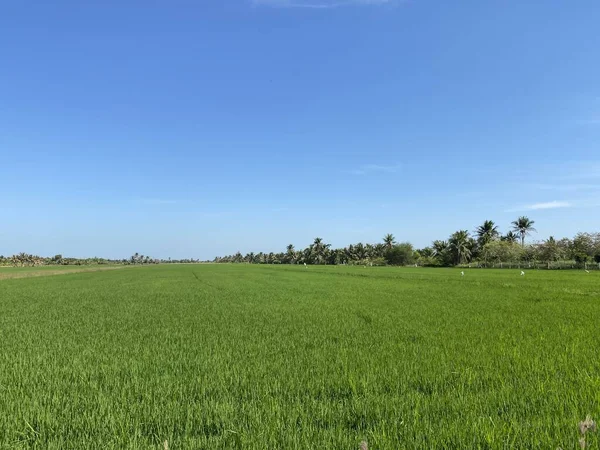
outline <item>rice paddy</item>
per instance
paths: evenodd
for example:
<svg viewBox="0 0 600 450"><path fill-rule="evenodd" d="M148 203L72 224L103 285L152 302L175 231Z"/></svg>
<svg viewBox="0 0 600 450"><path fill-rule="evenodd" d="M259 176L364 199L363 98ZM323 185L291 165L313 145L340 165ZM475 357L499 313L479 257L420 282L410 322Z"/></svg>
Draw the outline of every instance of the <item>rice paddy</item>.
<svg viewBox="0 0 600 450"><path fill-rule="evenodd" d="M218 448L279 449L357 449L362 445L372 449L460 448L579 449L579 423L587 417L600 419L600 274L571 271L545 271L487 270L450 269L227 265L160 265L114 270L0 280L0 448L79 449L161 449ZM598 433L591 430L585 434L586 448L599 448Z"/></svg>

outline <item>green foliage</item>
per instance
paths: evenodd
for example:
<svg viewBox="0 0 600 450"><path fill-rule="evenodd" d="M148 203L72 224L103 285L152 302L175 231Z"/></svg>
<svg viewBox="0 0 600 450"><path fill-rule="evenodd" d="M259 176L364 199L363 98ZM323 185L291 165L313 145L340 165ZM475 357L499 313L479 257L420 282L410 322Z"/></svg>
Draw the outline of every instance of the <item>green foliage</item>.
<svg viewBox="0 0 600 450"><path fill-rule="evenodd" d="M512 231L508 231L505 235L500 237L501 240L504 241L512 243L517 243L519 239L519 236Z"/></svg>
<svg viewBox="0 0 600 450"><path fill-rule="evenodd" d="M527 217L525 216L521 216L516 220L512 222L513 227L513 231L519 234L521 239L521 245L524 247L525 237L536 231L536 230L533 226L535 222Z"/></svg>
<svg viewBox="0 0 600 450"><path fill-rule="evenodd" d="M478 226L476 230L477 240L479 247L482 247L486 244L498 238L499 235L498 228L492 220L487 220L480 226Z"/></svg>
<svg viewBox="0 0 600 450"><path fill-rule="evenodd" d="M524 249L517 244L510 241L490 241L483 248L480 256L483 262L488 263L510 262L521 261Z"/></svg>
<svg viewBox="0 0 600 450"><path fill-rule="evenodd" d="M598 351L600 347L598 273L530 271L522 278L517 270L467 270L464 278L455 269L263 266L239 265L168 265L133 267L103 272L0 281L1 350L0 355L0 449L162 449L165 440L171 449L357 449L364 439L372 449L579 448L577 424L587 416L600 418L598 395ZM588 448L598 448L597 434L588 433ZM52 269L2 268L0 272Z"/></svg>
<svg viewBox="0 0 600 450"><path fill-rule="evenodd" d="M400 244L399 249L394 235L389 233L384 236L382 243L372 244L356 243L343 248L332 248L320 238L315 238L314 242L303 250L297 250L290 244L283 253L258 254L250 253L244 257L240 254L214 258L214 262L228 263L235 262L259 264L358 265L379 265L383 259L390 265L404 265L416 263L422 266L452 266L478 264L485 266L489 264L527 262L528 264L542 262L548 263L547 268L567 266L571 268L580 268L592 261L600 262L600 233L580 233L572 240L566 238L556 241L552 238L544 242L525 245L525 237L536 231L533 226L535 222L527 217L523 216L512 222L513 230L501 235L495 222L487 220L477 227L473 236L466 230L455 231L447 240L434 240L431 246L417 251L408 250L409 243ZM548 264L556 261L563 261L560 265ZM521 249L514 246L520 239Z"/></svg>
<svg viewBox="0 0 600 450"><path fill-rule="evenodd" d="M448 250L452 258L453 264L457 265L466 263L470 260L473 251L474 245L467 230L461 230L452 234L448 242Z"/></svg>
<svg viewBox="0 0 600 450"><path fill-rule="evenodd" d="M414 264L415 259L414 256L414 249L410 243L400 243L393 246L386 250L385 255L385 261L390 265L401 266L405 265Z"/></svg>

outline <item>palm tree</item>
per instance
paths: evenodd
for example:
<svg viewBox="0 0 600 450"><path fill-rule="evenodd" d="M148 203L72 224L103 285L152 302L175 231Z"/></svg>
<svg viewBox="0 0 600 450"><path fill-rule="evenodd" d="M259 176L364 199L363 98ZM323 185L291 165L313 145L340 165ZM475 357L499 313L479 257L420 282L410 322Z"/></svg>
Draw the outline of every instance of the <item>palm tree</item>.
<svg viewBox="0 0 600 450"><path fill-rule="evenodd" d="M384 244L387 250L391 249L395 243L395 237L392 235L394 234L386 234L383 239Z"/></svg>
<svg viewBox="0 0 600 450"><path fill-rule="evenodd" d="M513 231L509 231L505 234L507 235L502 236L501 239L503 241L508 242L513 244L517 242L519 238L517 234L516 235Z"/></svg>
<svg viewBox="0 0 600 450"><path fill-rule="evenodd" d="M294 263L295 257L296 252L295 251L294 245L290 244L286 247L286 252L284 260L286 263L290 264Z"/></svg>
<svg viewBox="0 0 600 450"><path fill-rule="evenodd" d="M471 242L468 230L461 230L452 234L449 240L449 248L452 253L454 258L455 264L460 264L466 262L470 258L471 254Z"/></svg>
<svg viewBox="0 0 600 450"><path fill-rule="evenodd" d="M365 246L360 241L359 243L355 245L353 249L354 259L357 260L362 260L366 259L367 255L367 252Z"/></svg>
<svg viewBox="0 0 600 450"><path fill-rule="evenodd" d="M531 220L525 216L521 216L516 220L512 222L513 227L513 231L517 232L520 236L521 241L521 245L524 246L525 237L533 232L537 231L533 226L535 222Z"/></svg>
<svg viewBox="0 0 600 450"><path fill-rule="evenodd" d="M475 232L477 236L478 244L482 247L489 242L497 238L499 234L498 228L492 220L486 220L483 224L477 227Z"/></svg>
<svg viewBox="0 0 600 450"><path fill-rule="evenodd" d="M436 257L441 257L447 249L448 247L448 241L436 240L432 243L433 255Z"/></svg>
<svg viewBox="0 0 600 450"><path fill-rule="evenodd" d="M316 237L312 245L312 252L316 260L317 264L322 264L326 257L328 250L331 245L329 244L324 244L322 238Z"/></svg>

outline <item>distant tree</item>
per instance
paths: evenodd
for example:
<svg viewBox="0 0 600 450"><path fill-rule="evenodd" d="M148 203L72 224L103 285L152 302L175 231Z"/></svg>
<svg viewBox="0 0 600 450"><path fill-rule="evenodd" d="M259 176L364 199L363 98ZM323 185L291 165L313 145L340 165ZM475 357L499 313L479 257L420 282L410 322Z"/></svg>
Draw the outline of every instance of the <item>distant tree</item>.
<svg viewBox="0 0 600 450"><path fill-rule="evenodd" d="M386 248L385 244L381 243L378 243L373 246L374 257L382 258L384 256Z"/></svg>
<svg viewBox="0 0 600 450"><path fill-rule="evenodd" d="M317 264L325 264L326 260L327 254L331 245L324 243L322 238L316 237L314 241L310 248L310 258L312 263Z"/></svg>
<svg viewBox="0 0 600 450"><path fill-rule="evenodd" d="M482 225L478 226L475 233L476 233L478 244L481 247L490 242L498 238L499 235L498 228L492 220L486 220Z"/></svg>
<svg viewBox="0 0 600 450"><path fill-rule="evenodd" d="M557 261L561 259L562 254L561 249L558 243L553 236L550 236L545 242L540 245L540 256L543 261L550 262Z"/></svg>
<svg viewBox="0 0 600 450"><path fill-rule="evenodd" d="M292 264L296 262L296 252L293 244L289 244L286 248L286 251L284 259L285 263L290 264Z"/></svg>
<svg viewBox="0 0 600 450"><path fill-rule="evenodd" d="M519 238L519 236L512 231L508 231L505 235L500 238L503 241L514 243L518 242Z"/></svg>
<svg viewBox="0 0 600 450"><path fill-rule="evenodd" d="M414 262L414 250L412 244L408 243L400 243L402 244L397 244L386 250L385 255L385 260L387 264L392 265L401 266L415 263Z"/></svg>
<svg viewBox="0 0 600 450"><path fill-rule="evenodd" d="M367 252L365 247L363 243L360 242L355 245L354 244L353 250L354 260L357 261L362 261L366 260L367 256Z"/></svg>
<svg viewBox="0 0 600 450"><path fill-rule="evenodd" d="M449 249L452 255L453 261L455 265L462 264L468 262L471 256L472 252L471 248L472 244L470 238L469 232L466 230L461 230L452 234L448 242L449 244Z"/></svg>
<svg viewBox="0 0 600 450"><path fill-rule="evenodd" d="M490 242L489 242L482 248L480 256L485 263L514 262L521 260L522 254L522 248L516 242L502 241L495 240Z"/></svg>
<svg viewBox="0 0 600 450"><path fill-rule="evenodd" d="M429 258L434 257L434 252L432 248L430 247L426 247L417 251L421 257Z"/></svg>
<svg viewBox="0 0 600 450"><path fill-rule="evenodd" d="M383 239L383 242L386 250L389 251L394 246L395 242L395 236L394 238L393 234L386 234Z"/></svg>
<svg viewBox="0 0 600 450"><path fill-rule="evenodd" d="M571 244L571 253L573 258L578 262L585 262L593 260L595 253L595 247L594 236L588 233L578 233L573 240Z"/></svg>
<svg viewBox="0 0 600 450"><path fill-rule="evenodd" d="M517 232L520 236L521 241L521 245L524 246L525 241L525 237L529 235L533 232L537 231L533 226L535 222L531 220L525 216L521 216L516 220L512 222L513 227L513 231Z"/></svg>
<svg viewBox="0 0 600 450"><path fill-rule="evenodd" d="M442 240L435 240L432 244L433 255L440 265L449 265L451 262L451 257L449 249L449 242Z"/></svg>

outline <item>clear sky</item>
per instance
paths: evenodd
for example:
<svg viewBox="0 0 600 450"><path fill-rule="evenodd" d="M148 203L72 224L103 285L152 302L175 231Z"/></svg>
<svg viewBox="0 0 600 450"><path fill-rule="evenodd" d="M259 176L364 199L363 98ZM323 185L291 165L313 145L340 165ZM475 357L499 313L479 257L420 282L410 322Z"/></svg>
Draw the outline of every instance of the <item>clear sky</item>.
<svg viewBox="0 0 600 450"><path fill-rule="evenodd" d="M460 229L472 230L487 218L496 221L504 232L519 214L536 220L537 238L571 236L578 231L600 231L600 2L596 0L469 0L452 2L443 0L214 0L34 0L0 2L0 255L23 251L44 255L127 257L136 251L156 257L212 257L237 251L282 251L288 243L304 248L316 235L338 247L357 242L376 242L389 232L420 247Z"/></svg>

